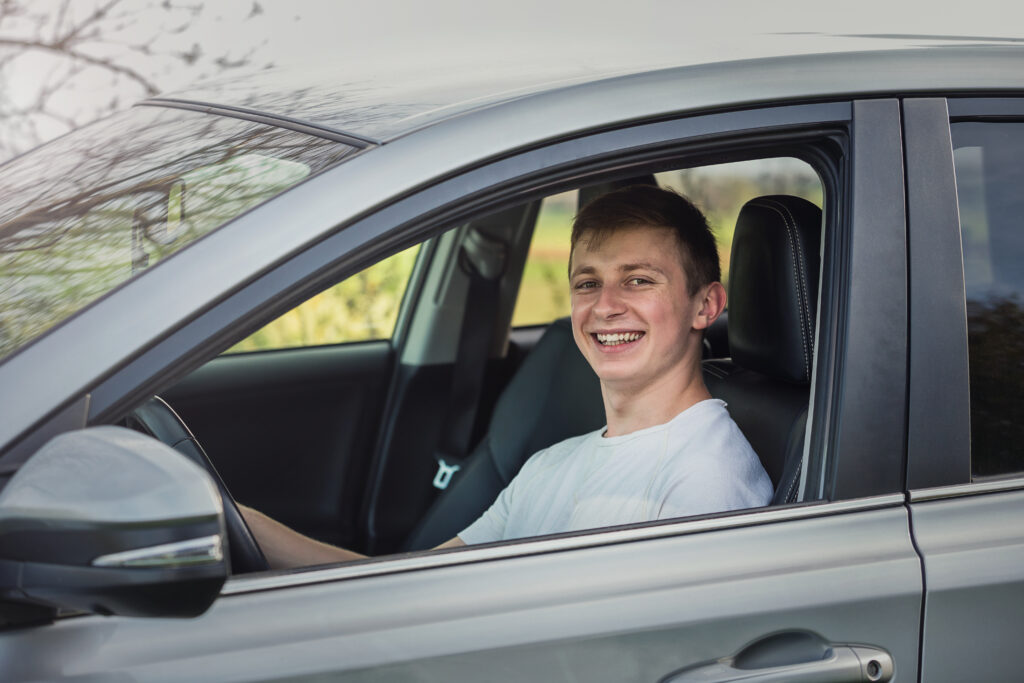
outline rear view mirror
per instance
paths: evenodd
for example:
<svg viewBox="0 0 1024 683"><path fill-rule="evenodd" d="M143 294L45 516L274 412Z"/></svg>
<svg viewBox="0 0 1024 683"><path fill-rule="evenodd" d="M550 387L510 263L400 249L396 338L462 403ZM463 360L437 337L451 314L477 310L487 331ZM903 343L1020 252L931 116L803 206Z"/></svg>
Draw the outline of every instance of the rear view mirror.
<svg viewBox="0 0 1024 683"><path fill-rule="evenodd" d="M223 547L224 531L221 499L209 475L181 454L153 438L119 427L97 427L61 434L35 453L0 492L0 600L107 614L134 616L186 617L200 615L213 603L227 576Z"/></svg>

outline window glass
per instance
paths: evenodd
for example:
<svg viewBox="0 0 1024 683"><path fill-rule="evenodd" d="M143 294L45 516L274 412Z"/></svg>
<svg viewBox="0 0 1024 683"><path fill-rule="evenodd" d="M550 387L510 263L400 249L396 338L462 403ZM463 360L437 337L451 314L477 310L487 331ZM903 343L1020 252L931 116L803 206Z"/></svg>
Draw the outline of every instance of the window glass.
<svg viewBox="0 0 1024 683"><path fill-rule="evenodd" d="M353 151L350 147L311 136L251 122L174 109L138 107L61 138L0 167L0 337L0 358L9 354L117 286L238 215L333 164Z"/></svg>
<svg viewBox="0 0 1024 683"><path fill-rule="evenodd" d="M227 353L298 347L384 339L390 338L393 333L402 299L406 290L419 248L417 244L376 264L309 299L229 349Z"/></svg>
<svg viewBox="0 0 1024 683"><path fill-rule="evenodd" d="M1024 225L1024 194L1020 191L1024 184L1024 124L963 122L952 125L963 254L970 366L972 475L979 477L1024 471L1024 341Z"/></svg>
<svg viewBox="0 0 1024 683"><path fill-rule="evenodd" d="M577 209L578 191L574 190L545 198L541 205L529 251L512 320L512 327L546 324L558 318L569 315L570 305L568 275L568 262L572 221Z"/></svg>
<svg viewBox="0 0 1024 683"><path fill-rule="evenodd" d="M747 201L763 195L780 194L802 197L821 208L823 193L821 182L813 168L801 160L786 157L746 161L691 168L657 174L656 179L661 186L674 189L690 199L705 214L718 242L724 284L728 283L729 264L733 235L740 210Z"/></svg>
<svg viewBox="0 0 1024 683"><path fill-rule="evenodd" d="M821 207L823 192L820 180L810 165L795 158L772 158L683 169L656 174L655 178L660 186L674 189L690 199L704 212L718 240L724 283L728 281L729 258L736 219L743 204L759 195L784 194L802 197ZM578 192L574 191L545 198L540 210L512 322L513 326L545 324L570 314L567 269L571 224L577 209Z"/></svg>

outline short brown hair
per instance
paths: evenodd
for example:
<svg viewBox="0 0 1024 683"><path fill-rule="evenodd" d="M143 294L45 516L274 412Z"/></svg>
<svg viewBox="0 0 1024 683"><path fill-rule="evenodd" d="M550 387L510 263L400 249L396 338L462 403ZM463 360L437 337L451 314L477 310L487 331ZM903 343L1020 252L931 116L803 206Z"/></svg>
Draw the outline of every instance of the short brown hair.
<svg viewBox="0 0 1024 683"><path fill-rule="evenodd" d="M676 237L683 269L686 275L689 294L693 296L704 286L721 280L721 268L715 238L703 213L686 198L673 191L650 185L632 185L600 196L583 207L574 219L571 237L570 263L578 242L587 234L591 243L598 243L616 231L624 228L641 227L670 229Z"/></svg>

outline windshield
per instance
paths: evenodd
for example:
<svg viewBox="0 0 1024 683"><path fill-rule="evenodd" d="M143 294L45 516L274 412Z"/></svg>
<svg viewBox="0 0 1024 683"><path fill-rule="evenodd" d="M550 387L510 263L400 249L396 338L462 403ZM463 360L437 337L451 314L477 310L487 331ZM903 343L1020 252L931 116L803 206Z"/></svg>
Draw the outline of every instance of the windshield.
<svg viewBox="0 0 1024 683"><path fill-rule="evenodd" d="M240 214L331 165L354 151L350 146L262 124L182 110L139 107L83 129L0 166L0 359L6 356L130 278Z"/></svg>

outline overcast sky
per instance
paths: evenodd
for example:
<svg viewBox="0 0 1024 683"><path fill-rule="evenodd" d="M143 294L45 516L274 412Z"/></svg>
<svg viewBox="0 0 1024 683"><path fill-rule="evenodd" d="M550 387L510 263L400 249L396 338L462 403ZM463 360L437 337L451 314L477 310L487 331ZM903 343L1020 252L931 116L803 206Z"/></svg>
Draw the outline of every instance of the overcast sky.
<svg viewBox="0 0 1024 683"><path fill-rule="evenodd" d="M119 44L148 40L156 52L186 52L198 45L206 57L248 58L249 64L235 73L272 65L319 65L345 75L386 77L396 71L450 69L489 71L522 69L542 51L548 63L572 63L582 70L690 63L712 57L717 59L871 46L851 37L859 34L914 35L910 43L934 42L936 36L995 37L1024 42L1024 1L968 0L964 1L833 0L631 0L609 4L600 0L376 0L209 0L183 33L154 0L122 0L118 8L136 18L114 44L94 49L117 52ZM116 97L120 108L146 95L137 84L97 72L79 77L77 83L53 99L80 123ZM218 71L211 58L188 67L180 60L163 61L125 51L118 59L143 73L163 91L174 90ZM0 97L17 104L29 101L53 69L53 58L39 51L0 69ZM37 12L55 13L62 0L20 0ZM72 11L85 12L96 6L94 0L73 0ZM15 22L0 26L0 39L20 29ZM880 45L895 44L891 37L870 41ZM54 133L63 132L51 122Z"/></svg>
<svg viewBox="0 0 1024 683"><path fill-rule="evenodd" d="M322 0L268 1L260 3L264 14L238 26L232 40L244 46L267 40L264 55L278 63L315 61L322 57L338 61L372 62L380 68L405 65L428 56L433 61L462 63L469 54L486 61L528 57L531 46L542 45L576 61L648 62L661 56L665 61L690 61L702 54L752 55L764 50L764 43L751 36L775 36L774 42L806 52L834 42L834 38L791 35L796 33L946 35L1024 38L1024 4L1020 0L968 2L877 0L720 0L696 2L685 0L639 0L611 3L598 0L521 0L502 2L471 0L329 2ZM217 11L207 13L201 35L209 41L223 41L223 27L216 22ZM235 3L222 0L209 7L232 7L243 14L252 4L247 0Z"/></svg>

